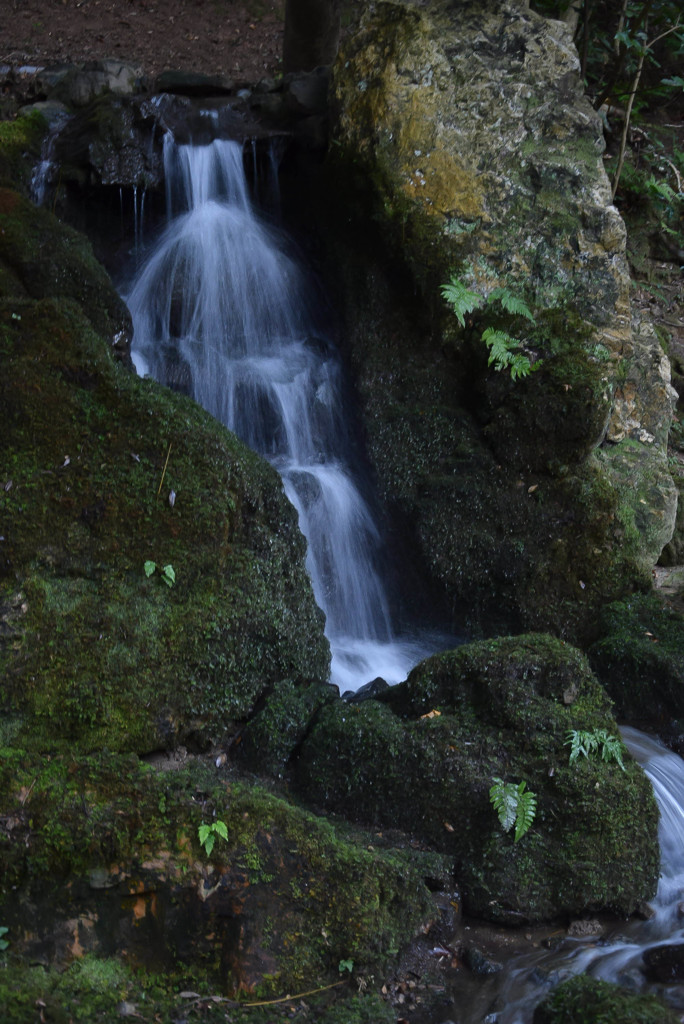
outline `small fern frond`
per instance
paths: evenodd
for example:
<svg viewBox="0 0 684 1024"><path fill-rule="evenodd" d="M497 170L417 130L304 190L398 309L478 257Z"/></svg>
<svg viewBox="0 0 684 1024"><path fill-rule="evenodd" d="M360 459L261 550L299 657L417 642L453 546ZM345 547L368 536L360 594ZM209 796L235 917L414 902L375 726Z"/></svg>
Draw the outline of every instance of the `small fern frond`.
<svg viewBox="0 0 684 1024"><path fill-rule="evenodd" d="M539 366L539 362L532 364L527 356L515 350L521 346L520 340L512 337L506 332L493 328L488 328L483 331L482 339L490 350L488 365L493 365L495 370L500 371L504 369L508 369L513 380L527 376Z"/></svg>
<svg viewBox="0 0 684 1024"><path fill-rule="evenodd" d="M482 335L482 339L490 350L488 365L494 364L496 370L501 370L511 363L512 351L519 343L505 332L491 327L484 330Z"/></svg>
<svg viewBox="0 0 684 1024"><path fill-rule="evenodd" d="M497 813L501 827L507 833L515 825L514 841L516 842L525 835L531 826L535 817L537 802L536 795L526 789L526 784L524 780L517 785L513 783L504 783L502 779L495 777L489 792L490 800Z"/></svg>
<svg viewBox="0 0 684 1024"><path fill-rule="evenodd" d="M465 315L479 307L482 301L481 295L467 289L465 285L453 274L448 284L441 285L442 296L451 307L461 326L465 328Z"/></svg>
<svg viewBox="0 0 684 1024"><path fill-rule="evenodd" d="M536 795L531 792L526 790L526 784L524 779L517 788L517 805L516 812L514 841L516 842L525 835L531 826L535 817L537 804Z"/></svg>
<svg viewBox="0 0 684 1024"><path fill-rule="evenodd" d="M600 753L601 759L606 762L615 761L624 772L625 770L622 755L623 746L621 740L616 736L604 729L591 731L575 730L568 730L565 744L570 746L569 764L573 764L577 759L581 755L589 759L591 755Z"/></svg>
<svg viewBox="0 0 684 1024"><path fill-rule="evenodd" d="M514 315L522 316L535 324L535 318L526 302L506 288L496 288L490 294L488 298L489 304L496 302L500 303L504 310Z"/></svg>
<svg viewBox="0 0 684 1024"><path fill-rule="evenodd" d="M615 761L624 772L626 770L622 758L622 744L620 738L609 734L602 740L602 747L601 756L604 761Z"/></svg>
<svg viewBox="0 0 684 1024"><path fill-rule="evenodd" d="M498 816L501 827L506 833L512 828L516 821L517 805L517 787L511 783L505 784L502 779L495 777L492 786L489 791L490 800Z"/></svg>

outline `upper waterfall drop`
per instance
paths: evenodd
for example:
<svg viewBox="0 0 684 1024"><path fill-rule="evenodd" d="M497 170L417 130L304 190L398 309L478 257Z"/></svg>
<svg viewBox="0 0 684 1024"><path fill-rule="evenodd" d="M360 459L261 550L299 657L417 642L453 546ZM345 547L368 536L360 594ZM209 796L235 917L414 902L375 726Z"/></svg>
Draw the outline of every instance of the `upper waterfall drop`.
<svg viewBox="0 0 684 1024"><path fill-rule="evenodd" d="M178 144L167 134L164 147L168 224L134 281L126 298L134 323L133 358L138 371L185 392L277 467L308 543L307 564L317 602L324 611L332 655L331 679L343 693L379 676L394 684L435 646L393 638L389 603L380 573L381 539L353 466L351 438L342 401L342 375L339 357L330 341L316 327L307 282L298 263L289 255L287 238L257 216L250 199L241 143L217 139L206 145Z"/></svg>

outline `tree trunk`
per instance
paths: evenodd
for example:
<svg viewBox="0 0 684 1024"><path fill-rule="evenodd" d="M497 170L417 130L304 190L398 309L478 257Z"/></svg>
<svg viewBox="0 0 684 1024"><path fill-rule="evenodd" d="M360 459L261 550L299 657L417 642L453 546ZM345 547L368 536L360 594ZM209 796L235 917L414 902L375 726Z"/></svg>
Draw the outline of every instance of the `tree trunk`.
<svg viewBox="0 0 684 1024"><path fill-rule="evenodd" d="M286 0L283 54L283 72L310 71L317 67L332 64L336 56L339 39L340 21L340 0Z"/></svg>

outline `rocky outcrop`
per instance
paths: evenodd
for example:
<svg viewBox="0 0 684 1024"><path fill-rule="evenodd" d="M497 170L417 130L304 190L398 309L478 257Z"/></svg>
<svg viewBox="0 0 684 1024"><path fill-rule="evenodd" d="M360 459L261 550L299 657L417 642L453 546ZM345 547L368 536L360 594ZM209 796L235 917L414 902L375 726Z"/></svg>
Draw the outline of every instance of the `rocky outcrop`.
<svg viewBox="0 0 684 1024"><path fill-rule="evenodd" d="M581 639L591 634L594 612L603 602L649 583L648 573L675 527L676 491L667 469L666 440L673 404L668 364L649 325L631 326L624 225L613 205L601 157L604 146L600 121L581 93L577 58L564 25L538 16L523 3L431 4L429 11L411 2L388 0L370 6L344 46L334 72L336 114L327 185L340 193L335 250L341 300L348 311L347 341L360 392L370 450L387 506L403 523L397 550L419 550L452 609L466 603L492 629L492 617ZM519 381L488 367L482 332L489 326L508 333L539 369ZM453 275L482 299L461 327L440 298L440 286ZM485 302L500 289L526 300L535 318L534 324Z"/></svg>
<svg viewBox="0 0 684 1024"><path fill-rule="evenodd" d="M223 996L282 994L310 989L339 974L339 961L347 959L360 971L379 968L408 939L440 917L426 881L448 885L449 858L430 853L386 849L363 833L337 827L205 761L189 758L154 768L131 757L104 752L88 757L73 754L47 761L13 749L4 755L0 772L0 860L10 896L0 900L14 955L62 970L75 959L119 955L122 962L151 973L187 970L192 963L200 972L192 982ZM225 828L210 850L199 844L199 827L217 822Z"/></svg>
<svg viewBox="0 0 684 1024"><path fill-rule="evenodd" d="M604 731L617 741L618 733L607 698L582 655L568 645L540 634L475 643L428 659L382 697L358 704L330 703L318 712L313 728L301 746L295 767L298 790L310 801L361 822L408 829L430 847L453 856L466 912L481 918L514 923L606 908L628 915L653 894L658 876L657 812L651 788L642 771L623 750L624 770L618 763L587 756L570 761L569 733ZM518 839L500 828L489 794L496 779L524 786L537 796L537 809L531 830Z"/></svg>

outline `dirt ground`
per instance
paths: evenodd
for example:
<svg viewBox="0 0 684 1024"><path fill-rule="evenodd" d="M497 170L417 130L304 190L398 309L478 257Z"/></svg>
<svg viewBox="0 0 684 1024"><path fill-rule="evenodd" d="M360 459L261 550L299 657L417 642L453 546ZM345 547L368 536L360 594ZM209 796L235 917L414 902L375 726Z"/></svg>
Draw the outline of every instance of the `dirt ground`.
<svg viewBox="0 0 684 1024"><path fill-rule="evenodd" d="M139 65L145 74L154 77L162 71L181 69L253 82L278 71L281 57L284 3L279 0L0 0L0 63L42 65L112 57Z"/></svg>

